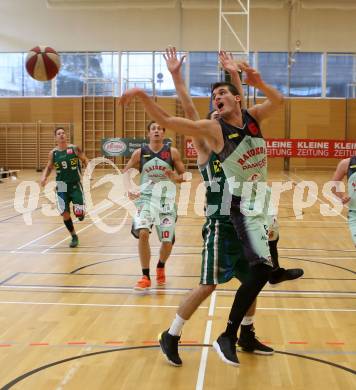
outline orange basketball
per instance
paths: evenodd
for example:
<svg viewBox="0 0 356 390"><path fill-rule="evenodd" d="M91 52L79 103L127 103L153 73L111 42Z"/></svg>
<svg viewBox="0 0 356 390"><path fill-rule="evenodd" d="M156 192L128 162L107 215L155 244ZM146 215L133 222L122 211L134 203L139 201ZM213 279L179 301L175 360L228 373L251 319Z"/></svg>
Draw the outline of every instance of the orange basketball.
<svg viewBox="0 0 356 390"><path fill-rule="evenodd" d="M26 69L29 75L33 78L39 81L47 81L53 79L57 74L61 66L59 54L55 50L50 47L44 47L36 46L29 51L26 58Z"/></svg>

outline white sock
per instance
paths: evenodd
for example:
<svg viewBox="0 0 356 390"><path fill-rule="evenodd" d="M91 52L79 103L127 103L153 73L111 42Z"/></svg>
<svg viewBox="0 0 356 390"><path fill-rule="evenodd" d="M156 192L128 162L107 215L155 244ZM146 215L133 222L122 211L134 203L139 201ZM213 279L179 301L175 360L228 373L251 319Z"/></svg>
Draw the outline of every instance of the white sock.
<svg viewBox="0 0 356 390"><path fill-rule="evenodd" d="M254 320L254 316L244 316L243 321L242 319L241 325L249 325L253 324Z"/></svg>
<svg viewBox="0 0 356 390"><path fill-rule="evenodd" d="M174 336L178 336L181 334L183 326L185 322L186 321L182 318L177 314L171 325L168 332L169 334Z"/></svg>

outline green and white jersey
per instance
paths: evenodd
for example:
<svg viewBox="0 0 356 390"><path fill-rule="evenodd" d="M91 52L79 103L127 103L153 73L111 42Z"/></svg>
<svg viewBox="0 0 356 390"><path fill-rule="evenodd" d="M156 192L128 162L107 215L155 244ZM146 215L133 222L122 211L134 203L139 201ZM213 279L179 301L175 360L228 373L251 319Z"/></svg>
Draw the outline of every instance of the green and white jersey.
<svg viewBox="0 0 356 390"><path fill-rule="evenodd" d="M226 179L224 172L222 168L221 163L216 153L211 153L208 161L204 164L198 166L204 182L206 188L205 203L205 211L206 217L213 219L225 220L230 222L229 215L221 215L221 208Z"/></svg>
<svg viewBox="0 0 356 390"><path fill-rule="evenodd" d="M165 144L160 151L156 153L151 150L148 145L144 145L141 149L140 164L140 170L141 176L140 180L141 190L140 200L158 200L162 205L165 204L166 199L175 200L176 190L175 184L167 178L164 171L175 169L170 146ZM155 184L159 183L159 185Z"/></svg>
<svg viewBox="0 0 356 390"><path fill-rule="evenodd" d="M56 182L74 183L79 182L81 177L81 169L76 146L72 145L68 145L66 149L62 150L55 148L53 151L53 163L56 170Z"/></svg>
<svg viewBox="0 0 356 390"><path fill-rule="evenodd" d="M351 199L350 198L349 206L349 210L356 210L356 156L350 157L350 161L347 174L348 182L347 181L348 189L348 193Z"/></svg>
<svg viewBox="0 0 356 390"><path fill-rule="evenodd" d="M266 182L267 178L267 154L266 143L263 137L257 121L249 114L247 110L242 110L243 124L242 128L233 126L224 122L220 117L219 122L221 126L224 140L224 146L222 150L218 155L222 165L224 172L229 184L230 191L234 196L241 197L243 184L247 182L255 183L253 186L253 193L255 193L257 188L256 182Z"/></svg>

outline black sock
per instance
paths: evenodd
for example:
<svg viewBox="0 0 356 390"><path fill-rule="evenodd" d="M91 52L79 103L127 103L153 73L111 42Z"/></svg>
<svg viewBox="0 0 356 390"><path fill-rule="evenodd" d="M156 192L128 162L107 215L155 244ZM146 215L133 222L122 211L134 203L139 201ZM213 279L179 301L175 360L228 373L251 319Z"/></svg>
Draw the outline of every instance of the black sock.
<svg viewBox="0 0 356 390"><path fill-rule="evenodd" d="M236 341L238 329L244 316L249 308L256 298L259 293L267 282L269 278L272 268L265 264L258 264L251 267L250 270L251 274L248 280L241 285L237 291L235 297L230 313L228 323L225 331L223 335L231 338Z"/></svg>
<svg viewBox="0 0 356 390"><path fill-rule="evenodd" d="M144 269L142 269L142 271L143 275L147 276L149 280L150 278L150 269L148 268Z"/></svg>
<svg viewBox="0 0 356 390"><path fill-rule="evenodd" d="M73 223L71 218L67 219L69 220L64 220L64 223L66 227L71 234L71 235L75 235Z"/></svg>
<svg viewBox="0 0 356 390"><path fill-rule="evenodd" d="M268 242L272 261L274 269L279 268L278 253L277 245L279 238L279 236L276 240L270 241Z"/></svg>
<svg viewBox="0 0 356 390"><path fill-rule="evenodd" d="M157 268L164 268L165 266L165 262L162 262L160 259L157 264Z"/></svg>

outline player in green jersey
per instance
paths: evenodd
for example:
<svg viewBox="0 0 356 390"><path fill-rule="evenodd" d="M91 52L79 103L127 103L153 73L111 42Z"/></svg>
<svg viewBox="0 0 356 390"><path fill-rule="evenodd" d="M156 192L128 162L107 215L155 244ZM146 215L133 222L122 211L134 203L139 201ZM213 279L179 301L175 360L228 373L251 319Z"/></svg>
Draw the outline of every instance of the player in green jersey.
<svg viewBox="0 0 356 390"><path fill-rule="evenodd" d="M77 145L68 144L66 134L64 128L58 127L54 133L57 144L57 147L50 151L48 163L43 172L41 179L41 185L44 186L54 167L56 171L56 190L57 206L60 214L62 215L64 223L71 235L71 241L69 246L72 248L77 247L79 242L74 227L70 212L70 203L72 203L75 216L81 221L85 218L85 208L83 188L81 182L81 171L80 160L84 167L88 164L88 159Z"/></svg>
<svg viewBox="0 0 356 390"><path fill-rule="evenodd" d="M334 173L332 180L336 182L339 182L343 180L346 175L347 179L347 193L340 190L339 185L341 183L335 183L336 185L332 190L335 195L341 200L343 204L348 204L349 209L348 214L348 221L350 232L352 236L353 242L356 248L356 156L352 156L352 157L344 159L340 161Z"/></svg>
<svg viewBox="0 0 356 390"><path fill-rule="evenodd" d="M151 254L149 242L149 235L153 226L155 226L161 245L159 259L156 270L156 280L158 287L166 284L165 271L165 264L171 252L175 239L176 210L175 201L176 189L175 185L169 178L174 174L174 169L179 176L178 182L183 182L184 165L177 149L164 143L165 129L155 122L149 122L148 129L149 144L137 149L132 155L123 171L124 174L134 167L140 171L140 192L129 189L128 194L131 199L135 201L137 212L132 225L132 235L139 240L139 253L143 276L135 285L135 290L147 290L151 288L150 271L150 260Z"/></svg>
<svg viewBox="0 0 356 390"><path fill-rule="evenodd" d="M246 76L246 83L262 91L266 98L264 102L253 106L247 110L242 110L240 104L241 99L236 88L232 84L223 82L214 84L212 88L212 98L214 107L218 112L219 120L204 120L194 121L184 118L172 117L159 106L143 91L137 88L126 91L121 98L120 103L124 105L128 104L133 97L138 97L151 117L163 126L168 127L178 133L204 140L212 151L218 155L228 183L228 190L224 192L223 199L224 209L222 213L229 214L235 229L237 237L241 239L245 255L249 263L249 276L247 281L241 284L236 293L226 329L213 344L221 359L227 363L235 366L239 364L236 352L237 331L246 312L269 279L273 266L269 249L267 231L267 216L264 208L260 208L257 213L250 213L251 202L258 203L265 201L267 171L267 158L266 145L259 127L259 122L266 118L283 103L284 98L278 91L263 81L259 73L245 63L240 66ZM243 191L244 187L251 188L253 196L246 196ZM257 191L260 182L265 191Z"/></svg>
<svg viewBox="0 0 356 390"><path fill-rule="evenodd" d="M200 305L215 289L218 284L225 283L235 277L239 279L242 283L247 279L249 272L248 262L244 255L241 241L236 239L236 235L232 224L229 215L220 215L223 191L226 179L217 155L211 152L208 145L202 139L193 139L194 145L197 151L197 163L206 187L205 202L206 221L203 227L202 233L204 241L203 246L200 285L192 290L181 302L175 317L169 329L159 335L160 346L169 363L175 366L183 365L178 352L178 344L184 324L190 318ZM176 90L186 116L193 120L199 120L199 115L193 102L185 86L181 70L184 57L179 61L177 57L175 48L167 48L165 56L167 66L172 75ZM273 349L259 342L255 336L253 322L256 309L256 300L248 310L242 322L239 344L245 351L268 355L274 353ZM223 51L219 56L223 68L229 72L237 87L242 98L242 105L244 105L243 90L240 78L238 74L238 68L232 58Z"/></svg>

